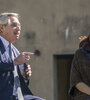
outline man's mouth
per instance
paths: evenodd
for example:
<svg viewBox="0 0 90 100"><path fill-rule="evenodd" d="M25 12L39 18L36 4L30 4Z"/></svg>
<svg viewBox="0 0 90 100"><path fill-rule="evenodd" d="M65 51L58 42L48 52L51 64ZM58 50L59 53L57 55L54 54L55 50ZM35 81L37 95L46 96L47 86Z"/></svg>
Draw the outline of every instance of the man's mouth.
<svg viewBox="0 0 90 100"><path fill-rule="evenodd" d="M19 35L21 33L18 32L14 32L14 35Z"/></svg>

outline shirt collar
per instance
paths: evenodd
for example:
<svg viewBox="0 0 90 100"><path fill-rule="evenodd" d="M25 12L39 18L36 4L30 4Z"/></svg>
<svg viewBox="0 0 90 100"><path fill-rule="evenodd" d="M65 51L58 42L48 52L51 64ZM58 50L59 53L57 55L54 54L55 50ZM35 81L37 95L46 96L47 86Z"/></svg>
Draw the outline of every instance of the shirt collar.
<svg viewBox="0 0 90 100"><path fill-rule="evenodd" d="M2 41L6 49L8 47L9 43L6 39L1 36L0 37L0 38Z"/></svg>

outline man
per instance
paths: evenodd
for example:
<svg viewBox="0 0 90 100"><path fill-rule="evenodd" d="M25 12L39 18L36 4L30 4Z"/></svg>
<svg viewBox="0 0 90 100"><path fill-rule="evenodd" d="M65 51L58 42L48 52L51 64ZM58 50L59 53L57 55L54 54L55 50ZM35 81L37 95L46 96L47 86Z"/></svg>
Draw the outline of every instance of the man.
<svg viewBox="0 0 90 100"><path fill-rule="evenodd" d="M17 40L18 40L20 35L21 27L19 20L18 14L16 13L3 13L1 14L0 15L0 100L46 100L41 98L40 98L36 96L33 96L33 95L29 89L27 85L27 83L25 83L25 77L24 66L27 61L30 60L30 56L34 54L30 52L25 52L19 53L19 52L12 43L13 43ZM31 76L31 70L30 65L27 65L26 72L27 76Z"/></svg>

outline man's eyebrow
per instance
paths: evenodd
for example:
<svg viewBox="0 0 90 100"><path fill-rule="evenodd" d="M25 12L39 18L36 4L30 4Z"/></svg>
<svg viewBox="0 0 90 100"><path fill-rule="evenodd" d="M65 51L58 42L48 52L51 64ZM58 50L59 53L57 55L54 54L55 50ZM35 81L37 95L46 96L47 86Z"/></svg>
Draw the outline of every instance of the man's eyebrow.
<svg viewBox="0 0 90 100"><path fill-rule="evenodd" d="M10 23L12 24L16 24L20 25L22 24L15 22Z"/></svg>

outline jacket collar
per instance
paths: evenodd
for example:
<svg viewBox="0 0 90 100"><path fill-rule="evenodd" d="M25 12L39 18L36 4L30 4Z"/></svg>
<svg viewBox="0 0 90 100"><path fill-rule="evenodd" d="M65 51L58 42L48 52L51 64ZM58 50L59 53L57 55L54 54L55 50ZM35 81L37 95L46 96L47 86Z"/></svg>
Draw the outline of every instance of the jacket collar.
<svg viewBox="0 0 90 100"><path fill-rule="evenodd" d="M0 49L1 53L4 53L6 50L3 43L2 42L0 38Z"/></svg>

